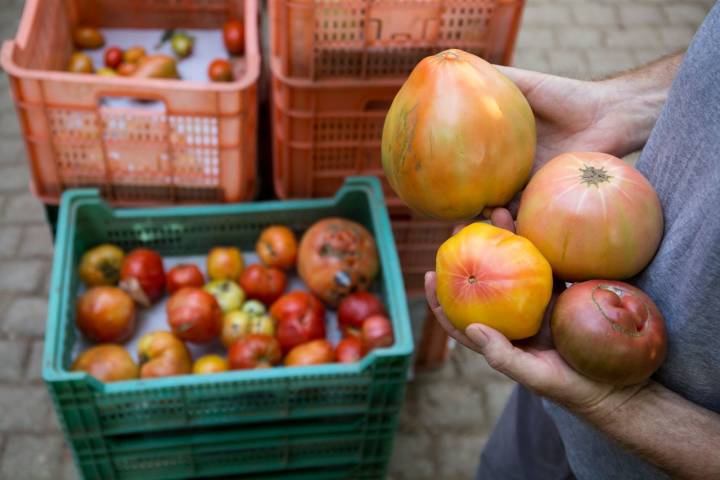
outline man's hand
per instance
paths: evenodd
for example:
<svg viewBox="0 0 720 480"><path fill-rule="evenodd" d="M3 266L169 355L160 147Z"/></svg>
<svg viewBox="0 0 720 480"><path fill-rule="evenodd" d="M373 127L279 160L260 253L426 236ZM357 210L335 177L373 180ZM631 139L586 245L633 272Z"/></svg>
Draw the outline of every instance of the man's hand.
<svg viewBox="0 0 720 480"><path fill-rule="evenodd" d="M680 53L612 78L598 81L583 81L509 67L497 66L499 70L513 81L526 97L535 115L537 130L537 147L531 175L551 159L560 154L573 151L597 151L622 157L640 149L645 144L665 102L671 84L682 57ZM519 202L519 194L507 207L516 214ZM484 213L489 219L491 209L487 209Z"/></svg>
<svg viewBox="0 0 720 480"><path fill-rule="evenodd" d="M604 415L637 393L643 387L640 385L621 388L591 380L579 374L567 364L553 347L549 326L549 318L554 298L547 310L545 319L540 332L533 338L512 343L501 333L487 326L478 323L470 325L464 332L457 330L447 319L437 299L436 292L436 278L434 272L427 272L425 280L427 300L437 319L449 335L465 346L483 355L490 366L538 394L549 398L577 413L584 415ZM495 226L514 231L514 223L508 210L499 208L493 211L491 220Z"/></svg>
<svg viewBox="0 0 720 480"><path fill-rule="evenodd" d="M597 151L621 156L631 153L630 143L627 138L626 121L618 111L619 96L609 81L583 81L509 67L496 67L514 82L526 97L535 115L537 130L537 144L533 173L548 161L559 154L574 151Z"/></svg>

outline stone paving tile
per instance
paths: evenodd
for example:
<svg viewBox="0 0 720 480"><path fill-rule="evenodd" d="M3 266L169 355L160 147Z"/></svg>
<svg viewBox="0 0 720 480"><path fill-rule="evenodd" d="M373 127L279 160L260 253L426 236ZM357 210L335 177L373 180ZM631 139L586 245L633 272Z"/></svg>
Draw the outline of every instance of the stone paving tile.
<svg viewBox="0 0 720 480"><path fill-rule="evenodd" d="M0 422L0 432L35 432L39 433L47 431L47 420L51 407L49 398L46 388L40 385L32 386L0 384Z"/></svg>
<svg viewBox="0 0 720 480"><path fill-rule="evenodd" d="M47 269L47 261L33 260L10 260L0 263L0 291L15 293L29 293L33 292L41 285L41 281Z"/></svg>
<svg viewBox="0 0 720 480"><path fill-rule="evenodd" d="M10 479L37 480L57 480L60 463L62 443L60 436L34 435L21 435L10 436L4 451L0 468L0 477Z"/></svg>
<svg viewBox="0 0 720 480"><path fill-rule="evenodd" d="M26 345L24 341L12 341L0 340L0 381L12 381L20 379L22 375L24 361L26 354Z"/></svg>
<svg viewBox="0 0 720 480"><path fill-rule="evenodd" d="M436 467L433 452L433 442L429 434L423 433L416 433L410 434L398 432L395 439L395 446L391 460L390 473L393 477L399 480L419 480L436 478Z"/></svg>
<svg viewBox="0 0 720 480"><path fill-rule="evenodd" d="M33 382L42 380L42 366L44 342L41 340L36 340L31 343L29 361L25 376L26 380Z"/></svg>
<svg viewBox="0 0 720 480"><path fill-rule="evenodd" d="M448 435L441 437L438 449L441 452L453 452L453 462L439 462L439 473L438 478L445 479L469 479L474 478L479 462L480 453L487 440L487 435L474 433L476 434L466 434Z"/></svg>
<svg viewBox="0 0 720 480"><path fill-rule="evenodd" d="M35 337L40 336L44 333L47 316L48 303L46 298L42 297L18 297L7 312L5 320L1 327L2 331L18 335L31 336Z"/></svg>
<svg viewBox="0 0 720 480"><path fill-rule="evenodd" d="M47 224L42 224L25 227L24 233L20 251L20 255L28 258L43 257L52 258L53 248L53 242L50 230Z"/></svg>
<svg viewBox="0 0 720 480"><path fill-rule="evenodd" d="M17 250L21 235L21 228L13 226L8 226L0 229L0 257L10 257L14 256Z"/></svg>
<svg viewBox="0 0 720 480"><path fill-rule="evenodd" d="M45 213L42 204L33 196L29 192L19 195L13 196L4 208L5 211L4 218L5 222L22 223L44 223L46 220Z"/></svg>

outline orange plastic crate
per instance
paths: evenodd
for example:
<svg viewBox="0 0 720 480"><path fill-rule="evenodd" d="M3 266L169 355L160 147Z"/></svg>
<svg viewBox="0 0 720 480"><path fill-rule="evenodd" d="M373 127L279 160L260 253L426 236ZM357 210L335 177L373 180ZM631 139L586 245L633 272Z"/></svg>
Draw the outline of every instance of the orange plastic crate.
<svg viewBox="0 0 720 480"><path fill-rule="evenodd" d="M31 188L46 204L57 204L61 194L67 187L99 187L104 197L115 204L232 202L251 199L255 195L256 173L257 83L260 67L257 25L257 0L99 0L90 3L84 0L28 0L15 39L4 43L1 55L2 67L8 73L32 173ZM91 25L110 28L196 28L219 29L228 18L244 18L246 54L234 63L237 81L225 84L182 80L132 79L62 72L73 49L70 33L75 25ZM161 109L108 106L101 100L116 97L158 101Z"/></svg>
<svg viewBox="0 0 720 480"><path fill-rule="evenodd" d="M349 175L378 175L382 180L383 188L390 205L398 205L399 201L384 178L381 162L380 145L385 115L402 83L394 81L353 82L349 81L317 82L290 79L272 71L272 101L274 180L276 192L280 198L300 198L332 195Z"/></svg>
<svg viewBox="0 0 720 480"><path fill-rule="evenodd" d="M524 2L521 0L271 0L270 5L270 30L272 56L279 58L278 73L288 77L305 79L401 77L407 75L421 58L448 48L459 48L476 54L494 63L509 65Z"/></svg>
<svg viewBox="0 0 720 480"><path fill-rule="evenodd" d="M396 244L406 290L410 296L424 293L424 276L426 272L435 270L435 262L437 250L442 243L450 237L456 224L451 222L422 218L412 213L405 207L395 207L390 209L391 223Z"/></svg>

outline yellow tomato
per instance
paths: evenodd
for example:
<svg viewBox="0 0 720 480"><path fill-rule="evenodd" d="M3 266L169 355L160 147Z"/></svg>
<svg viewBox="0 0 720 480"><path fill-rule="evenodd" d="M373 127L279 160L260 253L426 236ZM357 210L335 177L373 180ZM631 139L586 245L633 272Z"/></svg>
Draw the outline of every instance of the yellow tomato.
<svg viewBox="0 0 720 480"><path fill-rule="evenodd" d="M441 245L436 256L437 297L448 319L457 329L464 331L472 322L485 324L501 332L510 340L526 338L535 335L540 328L544 312L551 297L553 281L551 268L548 262L530 241L509 231L483 223L474 223L464 228Z"/></svg>
<svg viewBox="0 0 720 480"><path fill-rule="evenodd" d="M220 373L228 370L228 365L226 359L214 354L208 354L197 359L192 366L192 374L199 374Z"/></svg>

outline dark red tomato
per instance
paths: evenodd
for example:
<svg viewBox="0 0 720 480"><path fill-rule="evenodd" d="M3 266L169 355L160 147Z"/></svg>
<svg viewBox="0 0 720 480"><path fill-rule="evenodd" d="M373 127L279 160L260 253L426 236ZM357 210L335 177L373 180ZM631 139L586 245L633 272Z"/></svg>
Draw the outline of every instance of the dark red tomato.
<svg viewBox="0 0 720 480"><path fill-rule="evenodd" d="M361 291L349 295L340 302L337 313L338 322L344 336L359 336L363 321L370 316L378 314L385 315L385 309L381 301L373 294L365 291Z"/></svg>
<svg viewBox="0 0 720 480"><path fill-rule="evenodd" d="M104 57L104 62L107 67L113 69L117 69L123 61L123 51L119 47L113 46L105 50Z"/></svg>
<svg viewBox="0 0 720 480"><path fill-rule="evenodd" d="M551 318L551 327L554 344L561 357L578 372L594 380L621 386L636 384L646 380L663 362L667 348L667 337L663 318L658 308L646 294L632 285L616 281L593 280L575 284L563 292L556 301Z"/></svg>
<svg viewBox="0 0 720 480"><path fill-rule="evenodd" d="M193 287L185 287L173 294L168 301L166 307L168 323L175 335L182 340L198 343L207 343L218 337L222 326L222 311L215 297L201 288Z"/></svg>
<svg viewBox="0 0 720 480"><path fill-rule="evenodd" d="M268 368L279 363L282 357L280 346L277 339L269 335L261 334L249 334L233 343L228 352L228 362L230 369L247 369Z"/></svg>
<svg viewBox="0 0 720 480"><path fill-rule="evenodd" d="M365 351L369 351L375 348L390 347L394 342L394 338L391 321L383 315L373 315L363 321L361 332L361 338Z"/></svg>
<svg viewBox="0 0 720 480"><path fill-rule="evenodd" d="M270 315L278 321L277 337L284 352L288 351L297 345L316 339L324 338L326 333L325 326L325 309L322 303L310 293L302 291L294 291L280 297L272 306L270 310Z"/></svg>
<svg viewBox="0 0 720 480"><path fill-rule="evenodd" d="M234 80L234 77L231 64L227 60L221 59L215 59L209 64L208 71L208 76L212 81L217 82L230 82Z"/></svg>
<svg viewBox="0 0 720 480"><path fill-rule="evenodd" d="M125 256L120 276L120 287L133 297L134 300L144 306L148 306L160 299L164 293L166 279L162 259L156 251L148 248L137 248Z"/></svg>
<svg viewBox="0 0 720 480"><path fill-rule="evenodd" d="M231 20L226 22L223 28L223 39L228 52L233 55L243 55L245 48L245 40L244 25L241 20Z"/></svg>
<svg viewBox="0 0 720 480"><path fill-rule="evenodd" d="M203 275L199 268L195 265L191 264L181 264L172 268L167 274L167 289L168 293L172 294L184 287L203 287L205 283Z"/></svg>
<svg viewBox="0 0 720 480"><path fill-rule="evenodd" d="M275 268L268 268L258 264L253 264L243 271L239 278L239 283L246 295L247 299L256 299L269 306L282 295L287 285L287 280L286 276L282 271Z"/></svg>
<svg viewBox="0 0 720 480"><path fill-rule="evenodd" d="M357 337L349 337L341 340L336 347L335 352L335 357L339 363L351 363L359 361L364 355L364 351L362 341Z"/></svg>

